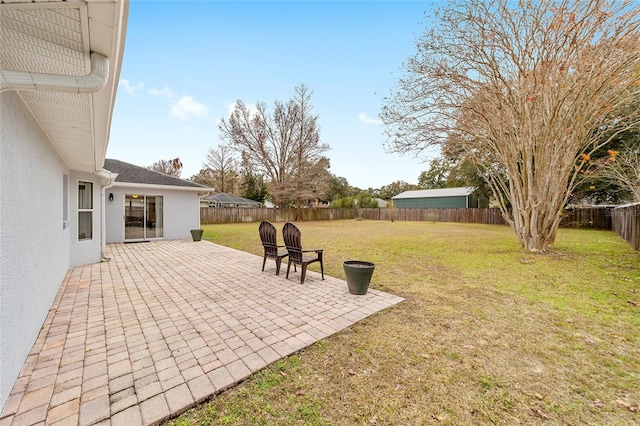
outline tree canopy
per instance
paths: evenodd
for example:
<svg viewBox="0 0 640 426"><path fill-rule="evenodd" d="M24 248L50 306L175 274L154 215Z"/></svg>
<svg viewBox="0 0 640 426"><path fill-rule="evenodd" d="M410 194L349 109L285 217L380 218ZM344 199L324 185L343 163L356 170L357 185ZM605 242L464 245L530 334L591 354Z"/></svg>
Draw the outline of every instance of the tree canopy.
<svg viewBox="0 0 640 426"><path fill-rule="evenodd" d="M176 157L176 158L168 160L160 160L147 167L148 169L156 171L173 177L180 178L183 166L180 158Z"/></svg>
<svg viewBox="0 0 640 426"><path fill-rule="evenodd" d="M628 1L582 0L539 1L535 0L463 0L444 7L435 14L436 25L417 40L417 53L406 62L404 77L398 81L398 90L386 99L381 117L386 126L389 150L400 153L421 152L435 146L443 147L475 165L487 182L507 221L512 227L524 247L535 252L544 252L554 240L560 221L560 214L591 155L617 134L638 123L640 111L628 108L624 117L611 113L636 100L640 85L640 7ZM602 139L604 132L612 136Z"/></svg>
<svg viewBox="0 0 640 426"><path fill-rule="evenodd" d="M239 99L230 117L221 119L219 126L221 138L242 155L243 161L248 164L254 173L262 174L267 178L268 192L277 206L301 205L311 197L322 198L322 191L327 191L330 175L325 172L329 165L328 160L322 154L330 148L327 144L321 142L317 115L312 114L311 91L304 85L298 85L293 96L288 102L274 101L273 113L269 113L265 102L258 102L255 109L250 109Z"/></svg>

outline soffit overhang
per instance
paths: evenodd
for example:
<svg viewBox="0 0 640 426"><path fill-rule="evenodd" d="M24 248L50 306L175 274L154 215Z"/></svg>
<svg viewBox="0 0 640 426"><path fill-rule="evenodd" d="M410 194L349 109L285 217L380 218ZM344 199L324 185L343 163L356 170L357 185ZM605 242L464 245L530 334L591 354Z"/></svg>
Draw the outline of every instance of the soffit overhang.
<svg viewBox="0 0 640 426"><path fill-rule="evenodd" d="M92 0L84 1L0 0L0 72L9 71L4 74L45 77L52 76L51 80L63 80L72 77L79 81L92 73L91 53L97 53L103 56L108 67L103 85L96 87L92 93L47 87L34 84L32 88L26 90L24 85L2 85L2 90L15 90L30 110L57 151L70 169L93 173L102 169L108 143L112 114L123 55L129 2L117 0Z"/></svg>

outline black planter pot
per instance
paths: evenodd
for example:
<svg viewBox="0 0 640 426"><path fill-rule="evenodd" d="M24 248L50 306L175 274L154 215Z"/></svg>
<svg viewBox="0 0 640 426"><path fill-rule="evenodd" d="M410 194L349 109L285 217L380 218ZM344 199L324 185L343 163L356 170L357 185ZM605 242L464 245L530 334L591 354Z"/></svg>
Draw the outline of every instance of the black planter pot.
<svg viewBox="0 0 640 426"><path fill-rule="evenodd" d="M370 282L375 266L373 263L362 261L352 260L350 261L344 261L343 266L350 294L363 295L367 293Z"/></svg>
<svg viewBox="0 0 640 426"><path fill-rule="evenodd" d="M194 229L190 230L193 240L194 241L199 241L202 239L203 231L202 229Z"/></svg>

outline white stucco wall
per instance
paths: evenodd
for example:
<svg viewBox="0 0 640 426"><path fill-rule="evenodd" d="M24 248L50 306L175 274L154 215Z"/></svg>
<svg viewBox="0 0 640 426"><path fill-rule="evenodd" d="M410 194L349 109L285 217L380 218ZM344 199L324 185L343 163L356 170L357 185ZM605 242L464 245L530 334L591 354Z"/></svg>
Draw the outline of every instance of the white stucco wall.
<svg viewBox="0 0 640 426"><path fill-rule="evenodd" d="M70 173L16 92L2 92L0 96L0 408L4 407L10 392L28 354L32 347L70 264L69 251L70 228L63 229L63 176ZM69 216L73 216L73 209L69 206Z"/></svg>
<svg viewBox="0 0 640 426"><path fill-rule="evenodd" d="M198 192L193 192L167 189L131 188L119 188L116 183L114 187L107 189L105 196L106 242L124 242L124 237L125 195L135 194L144 195L163 196L164 222L164 239L180 239L191 238L190 230L199 228L200 216L200 206ZM114 193L114 200L109 202L108 197L110 193Z"/></svg>
<svg viewBox="0 0 640 426"><path fill-rule="evenodd" d="M70 216L69 226L70 232L70 267L99 262L101 250L101 185L100 179L96 175L74 171L70 172L69 179L70 191L69 189ZM92 239L78 240L78 185L80 181L93 183L93 222Z"/></svg>

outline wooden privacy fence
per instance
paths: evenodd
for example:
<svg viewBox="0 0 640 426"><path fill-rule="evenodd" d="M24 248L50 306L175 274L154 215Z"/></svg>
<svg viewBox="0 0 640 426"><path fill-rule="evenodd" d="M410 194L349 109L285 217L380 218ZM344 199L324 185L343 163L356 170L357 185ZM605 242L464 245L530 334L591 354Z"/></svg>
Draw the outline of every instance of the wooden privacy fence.
<svg viewBox="0 0 640 426"><path fill-rule="evenodd" d="M210 224L256 222L267 220L273 222L300 221L331 220L354 219L358 218L368 220L382 220L447 222L493 224L505 224L499 209L465 209L461 208L443 209L436 208L432 209L393 209L381 208L359 209L307 208L302 209L232 208L203 208L201 210L201 224Z"/></svg>
<svg viewBox="0 0 640 426"><path fill-rule="evenodd" d="M561 227L589 228L607 230L612 230L612 217L611 213L614 208L613 206L600 206L596 207L571 207L563 210L562 214Z"/></svg>
<svg viewBox="0 0 640 426"><path fill-rule="evenodd" d="M215 208L201 207L201 224L243 223L246 222L260 222L264 220L275 222L298 221L332 220L353 219L357 218L356 209L330 209L324 208L284 209L262 208Z"/></svg>
<svg viewBox="0 0 640 426"><path fill-rule="evenodd" d="M245 208L212 208L202 207L201 212L201 224L210 224L258 222L265 220L273 222L326 220L354 219L359 218L367 220L447 222L489 224L506 224L499 209L495 208L482 209L464 208L414 208L400 209L396 208L344 209L318 208L290 209ZM611 207L594 207L592 208L572 208L564 211L561 226L566 227L585 227L597 229L611 229Z"/></svg>
<svg viewBox="0 0 640 426"><path fill-rule="evenodd" d="M381 209L380 220L416 221L439 222L473 223L482 224L506 224L502 216L500 209L496 208L479 209L475 208L412 208L400 209L394 208L392 209Z"/></svg>
<svg viewBox="0 0 640 426"><path fill-rule="evenodd" d="M640 203L635 203L635 204L617 207L611 211L612 227L615 232L630 243L636 250L640 250Z"/></svg>

